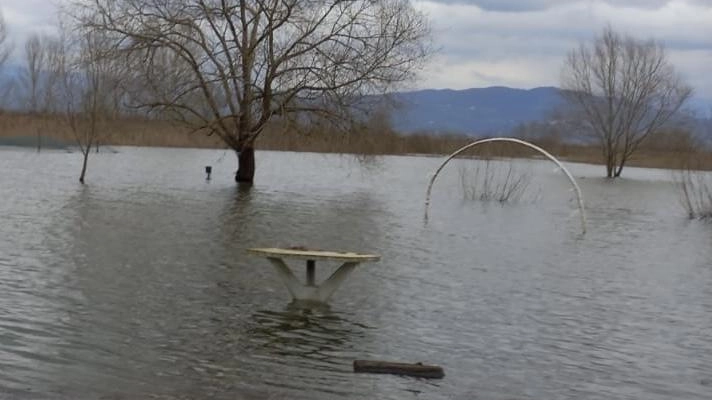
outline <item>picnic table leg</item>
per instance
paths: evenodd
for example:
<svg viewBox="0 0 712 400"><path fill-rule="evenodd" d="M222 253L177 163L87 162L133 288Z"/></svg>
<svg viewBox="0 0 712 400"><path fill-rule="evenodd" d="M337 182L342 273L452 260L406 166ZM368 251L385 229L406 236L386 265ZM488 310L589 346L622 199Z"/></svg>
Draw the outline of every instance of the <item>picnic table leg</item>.
<svg viewBox="0 0 712 400"><path fill-rule="evenodd" d="M347 262L341 266L325 281L318 287L318 295L321 302L326 302L340 286L349 274L354 270L358 263L354 262Z"/></svg>
<svg viewBox="0 0 712 400"><path fill-rule="evenodd" d="M307 260L306 279L306 285L311 287L315 286L315 279L316 275L315 268L315 260Z"/></svg>
<svg viewBox="0 0 712 400"><path fill-rule="evenodd" d="M268 259L273 265L276 269L280 277L287 288L293 299L301 297L303 290L303 286L283 260L279 258L274 258L270 257Z"/></svg>

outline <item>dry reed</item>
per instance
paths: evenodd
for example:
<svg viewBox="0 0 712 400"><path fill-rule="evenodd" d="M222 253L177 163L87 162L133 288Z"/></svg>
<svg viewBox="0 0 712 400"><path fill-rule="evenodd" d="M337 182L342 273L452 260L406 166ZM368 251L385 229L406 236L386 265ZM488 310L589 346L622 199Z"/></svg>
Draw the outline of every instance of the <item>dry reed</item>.
<svg viewBox="0 0 712 400"><path fill-rule="evenodd" d="M700 170L698 166L703 158L693 157L687 164L686 168L676 171L673 175L675 183L679 190L679 199L682 206L690 219L712 219L712 173Z"/></svg>
<svg viewBox="0 0 712 400"><path fill-rule="evenodd" d="M421 154L426 155L440 155L447 154L471 142L473 137L458 135L429 134L425 132L406 135L397 133L387 126L362 126L350 133L336 132L324 128L301 129L288 129L274 125L267 128L257 140L256 147L263 150L354 154L362 156ZM99 145L211 148L226 149L226 145L217 136L209 136L201 132L192 132L184 127L166 121L127 117L110 123L107 130L99 137ZM0 138L24 137L29 140L38 136L73 145L74 138L59 116L0 112ZM633 166L680 169L684 168L682 160L688 159L689 150L674 145L681 142L669 138L659 142L654 141L634 155L629 163ZM530 140L565 161L601 164L601 152L598 146L567 144L558 137L546 137L540 140ZM495 155L500 157L521 158L538 157L525 149L499 144L492 144L482 151L481 156ZM712 157L708 155L696 167L712 171Z"/></svg>

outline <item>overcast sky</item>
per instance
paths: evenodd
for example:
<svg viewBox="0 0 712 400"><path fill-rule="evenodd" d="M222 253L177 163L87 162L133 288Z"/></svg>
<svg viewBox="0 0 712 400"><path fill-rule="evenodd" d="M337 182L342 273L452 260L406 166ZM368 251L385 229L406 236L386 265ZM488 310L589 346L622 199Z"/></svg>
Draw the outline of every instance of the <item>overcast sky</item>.
<svg viewBox="0 0 712 400"><path fill-rule="evenodd" d="M524 88L549 85L557 87L564 57L568 51L582 41L589 40L609 23L616 29L643 38L655 38L665 43L672 61L684 78L695 88L697 97L706 99L712 107L712 0L414 0L415 6L430 16L434 30L434 39L439 51L417 85L420 88L449 88L458 89L499 85ZM53 8L51 0L0 0L0 6L8 22L11 35L20 43L29 31L45 29L53 23Z"/></svg>

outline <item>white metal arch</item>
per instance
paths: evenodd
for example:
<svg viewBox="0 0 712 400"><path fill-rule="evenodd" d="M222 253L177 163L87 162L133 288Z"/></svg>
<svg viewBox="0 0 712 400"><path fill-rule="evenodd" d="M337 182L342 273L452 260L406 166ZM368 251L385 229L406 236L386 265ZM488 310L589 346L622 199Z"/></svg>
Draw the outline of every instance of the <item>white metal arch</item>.
<svg viewBox="0 0 712 400"><path fill-rule="evenodd" d="M486 143L493 142L507 142L519 144L535 150L547 157L551 161L555 163L564 173L573 186L577 197L580 214L582 229L582 233L586 234L586 220L583 196L581 191L577 183L571 174L559 160L542 148L528 142L514 138L499 137L495 138L489 138L476 141L465 146L452 153L439 167L435 172L431 178L427 190L425 208L425 219L427 223L432 187L437 177L444 167L454 158L465 151L476 146Z"/></svg>

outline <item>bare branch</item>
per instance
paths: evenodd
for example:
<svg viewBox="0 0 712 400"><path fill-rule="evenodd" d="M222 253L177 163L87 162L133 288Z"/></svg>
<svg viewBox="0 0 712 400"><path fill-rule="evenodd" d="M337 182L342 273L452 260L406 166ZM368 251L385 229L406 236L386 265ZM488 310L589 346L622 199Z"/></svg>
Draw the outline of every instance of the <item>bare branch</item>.
<svg viewBox="0 0 712 400"><path fill-rule="evenodd" d="M12 43L9 41L7 25L3 14L0 10L0 68L7 62L13 50Z"/></svg>

